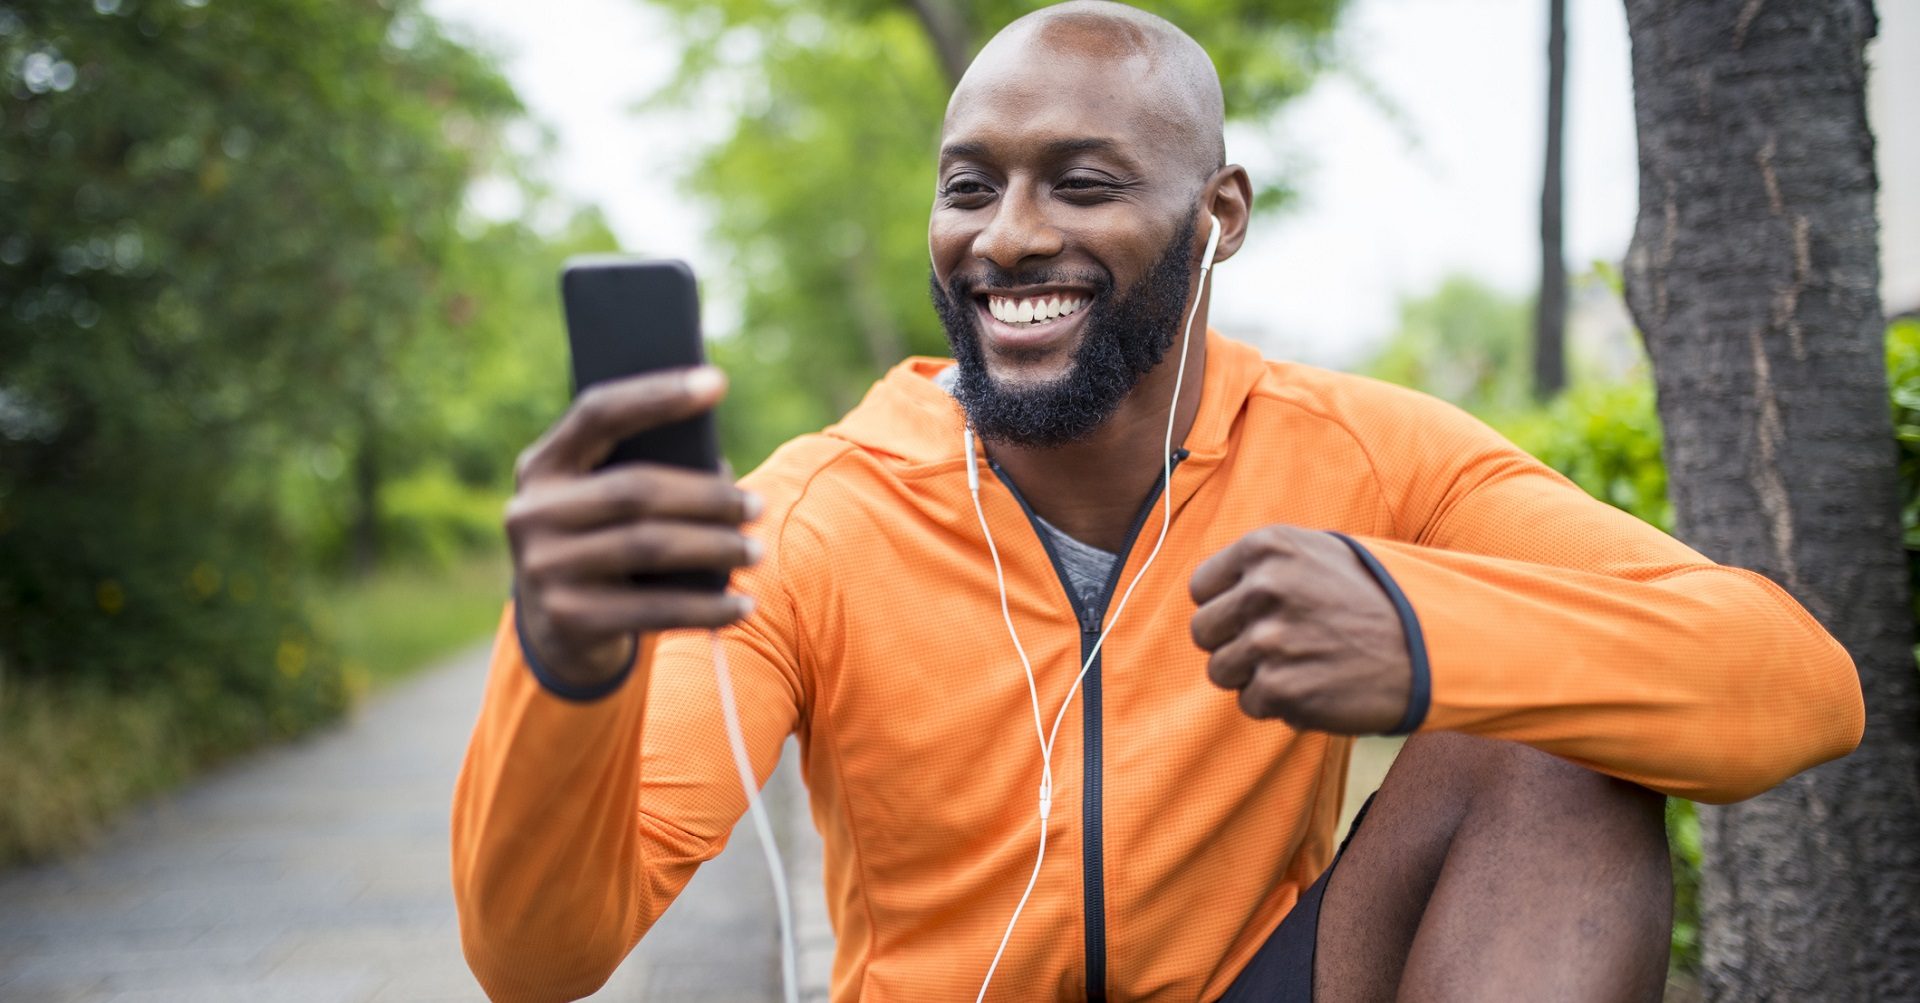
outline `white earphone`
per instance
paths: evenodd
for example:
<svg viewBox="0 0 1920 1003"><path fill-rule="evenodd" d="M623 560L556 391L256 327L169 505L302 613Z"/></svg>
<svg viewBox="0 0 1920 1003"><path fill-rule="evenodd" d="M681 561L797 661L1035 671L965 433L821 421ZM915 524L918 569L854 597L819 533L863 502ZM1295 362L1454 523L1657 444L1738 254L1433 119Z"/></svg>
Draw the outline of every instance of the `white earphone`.
<svg viewBox="0 0 1920 1003"><path fill-rule="evenodd" d="M1067 709L1135 589L1160 552L1170 527L1172 498L1171 479L1172 449L1171 443L1192 331L1222 230L1217 216L1210 215L1211 229L1204 251L1190 311L1184 326L1174 388L1170 405L1163 451L1163 475L1161 486L1164 514L1158 537L1145 562L1129 583L1096 639L1060 708L1050 732L1044 729L1033 669L1011 619L1003 569L980 502L979 463L971 424L964 427L963 440L970 494L995 570L1002 614L1013 645L1025 671L1042 758L1042 769L1038 800L1040 828L1039 846L1033 871L984 978L975 1003L983 1001L997 966L1036 884L1044 859L1052 797L1051 753Z"/></svg>

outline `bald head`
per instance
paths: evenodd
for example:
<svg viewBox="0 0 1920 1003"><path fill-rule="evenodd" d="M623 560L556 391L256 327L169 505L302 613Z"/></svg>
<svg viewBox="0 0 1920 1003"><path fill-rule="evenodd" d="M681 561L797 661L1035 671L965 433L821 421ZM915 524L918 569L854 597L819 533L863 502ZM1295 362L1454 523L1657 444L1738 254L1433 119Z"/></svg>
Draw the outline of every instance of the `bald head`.
<svg viewBox="0 0 1920 1003"><path fill-rule="evenodd" d="M1206 51L1180 28L1153 14L1106 0L1072 0L1025 15L1007 26L985 45L955 89L948 107L947 123L974 102L994 100L1042 67L1082 61L1122 72L1076 76L1079 80L1109 84L1119 80L1122 92L1102 96L1120 112L1139 115L1151 125L1156 146L1169 157L1185 160L1195 176L1202 177L1224 165L1224 102L1217 73Z"/></svg>

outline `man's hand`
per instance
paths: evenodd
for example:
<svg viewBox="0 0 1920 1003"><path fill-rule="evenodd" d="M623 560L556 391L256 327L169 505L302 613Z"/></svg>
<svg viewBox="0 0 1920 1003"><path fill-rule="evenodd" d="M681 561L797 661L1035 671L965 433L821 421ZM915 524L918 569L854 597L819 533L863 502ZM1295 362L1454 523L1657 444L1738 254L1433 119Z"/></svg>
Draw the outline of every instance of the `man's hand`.
<svg viewBox="0 0 1920 1003"><path fill-rule="evenodd" d="M1403 629L1390 599L1346 544L1328 533L1272 525L1249 533L1202 564L1191 577L1190 592L1198 607L1191 624L1195 644L1211 653L1207 672L1214 685L1239 692L1240 708L1254 718L1280 718L1295 728L1346 734L1379 734L1399 724L1411 694L1411 667Z"/></svg>
<svg viewBox="0 0 1920 1003"><path fill-rule="evenodd" d="M505 525L513 559L519 615L536 659L566 682L589 686L615 677L633 655L633 634L679 627L716 627L736 621L752 608L745 596L637 587L628 580L629 573L731 569L755 562L760 545L739 532L739 525L758 514L759 501L717 474L639 463L594 470L622 438L711 409L724 393L725 380L718 370L706 367L646 374L589 388L545 435L521 454L516 466L516 493L507 506Z"/></svg>

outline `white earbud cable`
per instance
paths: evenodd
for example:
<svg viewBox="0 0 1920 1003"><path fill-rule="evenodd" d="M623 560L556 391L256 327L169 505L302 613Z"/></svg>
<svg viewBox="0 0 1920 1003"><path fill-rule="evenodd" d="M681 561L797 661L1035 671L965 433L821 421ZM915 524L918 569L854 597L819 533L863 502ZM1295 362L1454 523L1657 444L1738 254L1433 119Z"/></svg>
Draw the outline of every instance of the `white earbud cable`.
<svg viewBox="0 0 1920 1003"><path fill-rule="evenodd" d="M1184 328L1163 446L1163 476L1160 484L1164 515L1158 536L1144 563L1133 577L1103 627L1061 705L1050 732L1041 737L1042 769L1039 809L1040 830L1038 851L1032 874L1008 924L976 998L976 1003L984 1001L989 985L1034 888L1045 856L1052 791L1051 755L1065 715L1112 628L1117 623L1135 589L1160 552L1170 529L1172 497L1171 480L1172 440L1192 331L1221 231L1215 217L1202 260L1192 306ZM978 464L971 425L963 431L971 498L995 568L1003 618L1026 673L1037 729L1042 718L1032 666L1011 619L1003 569L980 501Z"/></svg>
<svg viewBox="0 0 1920 1003"><path fill-rule="evenodd" d="M710 632L713 661L723 717L733 756L755 829L763 848L772 878L779 915L781 942L781 964L785 1003L798 1003L798 984L793 912L783 866L779 858L768 814L760 797L745 743L722 641L716 629Z"/></svg>

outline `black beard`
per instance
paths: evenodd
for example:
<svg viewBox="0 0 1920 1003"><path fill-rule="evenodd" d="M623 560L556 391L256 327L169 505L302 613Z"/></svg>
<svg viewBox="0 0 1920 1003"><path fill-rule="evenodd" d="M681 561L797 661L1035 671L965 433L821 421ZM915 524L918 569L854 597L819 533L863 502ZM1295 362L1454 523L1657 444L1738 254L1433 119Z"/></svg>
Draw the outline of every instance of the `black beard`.
<svg viewBox="0 0 1920 1003"><path fill-rule="evenodd" d="M956 276L948 289L930 274L930 293L958 365L953 393L976 432L984 439L1030 447L1053 448L1083 439L1110 418L1143 377L1161 363L1179 331L1189 290L1195 222L1188 215L1151 269L1123 295L1115 296L1109 272L1070 274L1040 267L1012 272L988 262L980 278ZM1091 287L1084 333L1067 373L1048 383L1009 387L995 381L988 372L974 305L976 293L996 288L1053 284Z"/></svg>

